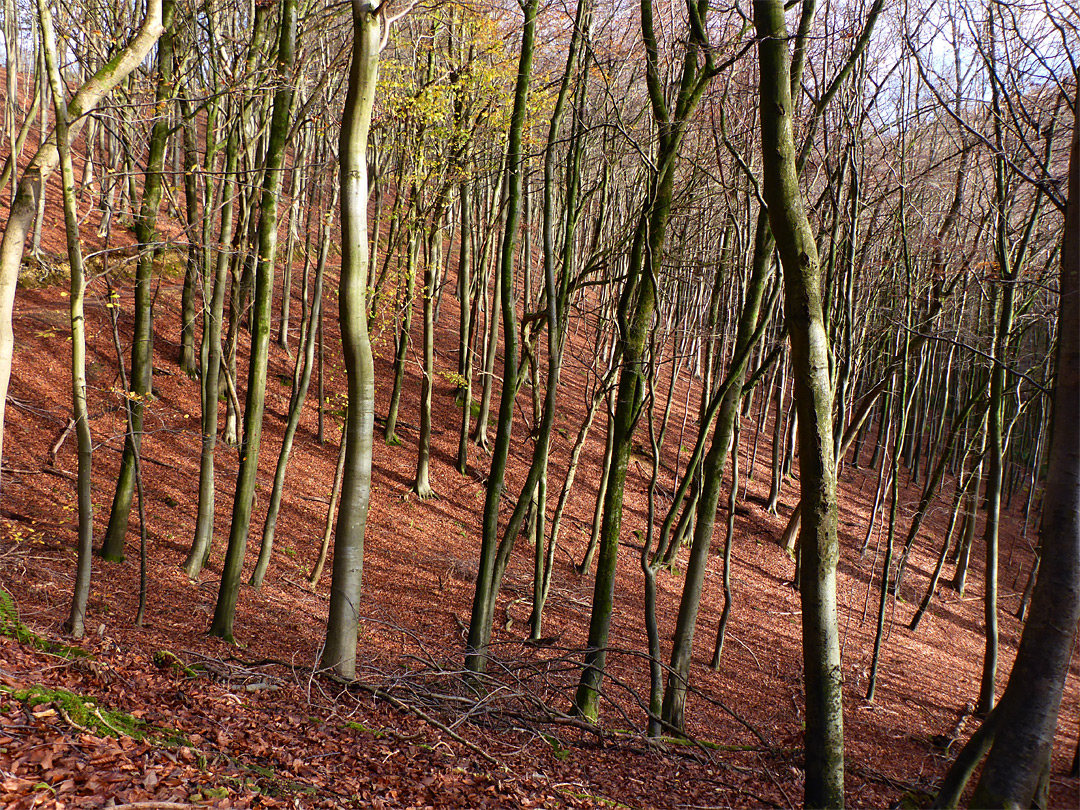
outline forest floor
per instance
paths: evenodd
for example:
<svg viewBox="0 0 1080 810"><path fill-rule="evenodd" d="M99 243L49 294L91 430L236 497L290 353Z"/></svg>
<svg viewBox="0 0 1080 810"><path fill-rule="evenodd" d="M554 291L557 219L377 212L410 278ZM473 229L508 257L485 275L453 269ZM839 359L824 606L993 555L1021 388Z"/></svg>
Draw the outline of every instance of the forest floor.
<svg viewBox="0 0 1080 810"><path fill-rule="evenodd" d="M798 473L785 481L779 517L767 514L771 420L758 437L759 394L738 448L745 492L736 510L733 564L734 611L718 672L708 666L723 598L720 581L724 509L722 505L698 628L687 718L694 744L650 744L642 733L648 685L639 551L651 459L641 452L631 459L601 728L590 729L566 717L587 633L593 577L574 572L588 539L603 448L603 417L590 434L560 539L541 646L526 646L533 553L525 537L518 541L497 610L492 687L480 698L461 676L463 640L473 593L488 456L474 447L468 476L453 470L460 416L449 374L456 370L457 306L451 285L444 293L437 337L432 478L438 497L421 501L413 495L421 365L415 351L408 367L396 447L385 445L377 422L371 509L367 530L358 684L342 686L317 672L329 590L329 570L313 592L305 584L322 532L340 436L340 418L328 414L324 445L317 443L315 384L296 440L270 573L262 589L242 588L236 621L237 647L206 636L217 593L237 466L236 450L218 445L216 540L208 568L193 582L179 569L193 534L200 448L198 383L178 371L180 279L165 272L157 282L155 380L143 448L149 609L144 626L134 626L140 579L138 519L133 512L124 564L96 563L85 640L63 637L76 564L75 438L68 433L70 407L68 302L63 267L49 277L45 263L18 292L15 316L16 353L7 415L0 536L0 585L14 601L0 608L0 804L9 808L129 805L133 807L801 807L803 700L799 596L790 586L795 564L776 543L798 496ZM900 595L888 601L886 635L875 701L864 701L873 647L884 519L861 556L879 471L848 465L841 475L839 613L843 655L848 804L853 807L923 806L978 720L959 723L977 697L984 648L981 544L976 542L965 597L942 585L917 634L906 627L928 583L945 528L953 482L949 481L918 536ZM122 447L124 418L104 282L92 283L87 315L96 538L105 530ZM1034 526L1022 537L1022 495L1002 523L999 694L1007 678L1022 626L1014 616L1033 560ZM593 382L588 319L580 312L559 400L549 485L553 508ZM248 566L253 565L289 400L290 358L274 345ZM1074 659L1063 704L1051 781L1052 806L1080 807L1080 784L1067 776L1080 722L1080 672ZM669 489L677 450L692 445L699 380L677 379L663 485ZM339 413L345 384L332 291L326 301L326 397ZM518 493L531 452L528 386L519 399L507 492ZM666 655L678 607L684 551L675 572L658 575L660 628ZM385 415L391 386L392 337L377 336L377 416ZM121 332L130 339L131 291L124 258L110 260L119 278ZM898 536L904 537L922 487L907 485L900 492ZM46 256L63 253L62 222L58 210L42 238ZM239 380L245 380L246 344L241 343Z"/></svg>

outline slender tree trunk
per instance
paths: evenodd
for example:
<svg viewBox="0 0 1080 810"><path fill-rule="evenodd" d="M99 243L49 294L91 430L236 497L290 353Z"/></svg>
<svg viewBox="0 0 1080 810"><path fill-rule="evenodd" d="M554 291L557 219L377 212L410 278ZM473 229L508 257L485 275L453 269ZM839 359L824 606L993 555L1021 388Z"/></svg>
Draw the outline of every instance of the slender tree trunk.
<svg viewBox="0 0 1080 810"><path fill-rule="evenodd" d="M473 441L482 449L488 450L490 445L488 438L488 424L494 384L494 375L503 296L503 289L501 273L495 271L492 283L493 289L490 307L487 313L487 331L485 337L485 346L483 372L483 384ZM503 236L499 239L502 245ZM486 296L486 291L480 293Z"/></svg>
<svg viewBox="0 0 1080 810"><path fill-rule="evenodd" d="M181 126L183 142L183 179L185 194L185 224L189 243L182 294L181 313L181 337L180 370L191 378L198 374L195 349L196 292L200 270L200 257L204 254L199 238L199 226L200 220L197 185L198 155L198 136L192 110L186 98L181 95L180 104ZM208 141L213 138L208 129Z"/></svg>
<svg viewBox="0 0 1080 810"><path fill-rule="evenodd" d="M346 438L347 412L340 440L335 474L328 503L323 535L317 560L307 581L314 591L321 578L328 554L330 542L334 529L337 506L343 480L346 455Z"/></svg>
<svg viewBox="0 0 1080 810"><path fill-rule="evenodd" d="M610 379L610 369L589 403L584 421L580 427L567 466L566 475L551 523L551 541L553 545L557 542L563 515L574 485L582 451L600 405L607 397L607 389ZM605 458L601 461L602 470L608 468L604 462L610 455L605 452ZM609 443L605 439L605 451L609 448ZM580 569L578 573L584 573L584 569ZM604 477L602 472L601 483L603 483Z"/></svg>
<svg viewBox="0 0 1080 810"><path fill-rule="evenodd" d="M153 328L152 317L152 284L155 261L161 253L156 228L163 190L163 175L165 152L171 128L164 110L173 93L173 43L172 24L175 0L162 0L164 30L158 44L158 88L156 94L158 117L151 130L141 208L135 222L135 234L140 250L136 268L130 378L132 389L125 394L130 397L131 431L126 437L107 530L100 552L104 559L118 562L124 560L124 546L135 487L135 457L140 453L145 406L152 396Z"/></svg>
<svg viewBox="0 0 1080 810"><path fill-rule="evenodd" d="M743 308L740 314L732 359L727 372L711 447L704 460L693 539L672 646L672 654L663 709L664 721L680 731L685 727L685 707L693 640L722 483L723 472L729 452L739 432L737 425L743 394L743 384L751 351L764 330L761 320L767 285L773 262L774 242L769 228L767 211L761 210L758 218L752 267L745 291ZM707 421L702 419L703 431L707 431ZM766 317L770 307L764 307Z"/></svg>
<svg viewBox="0 0 1080 810"><path fill-rule="evenodd" d="M518 372L516 315L513 294L513 271L516 237L520 219L524 168L523 138L534 51L538 0L528 0L522 7L524 15L519 63L506 155L506 219L500 261L500 285L502 289L502 316L504 340L504 367L498 425L486 490L480 560L471 616L465 664L468 671L480 673L486 669L494 610L500 582L498 535L498 510L509 452ZM508 532L507 538L512 544L513 538Z"/></svg>
<svg viewBox="0 0 1080 810"><path fill-rule="evenodd" d="M258 228L258 252L255 273L255 288L251 319L251 345L244 419L244 428L230 534L214 618L208 633L233 643L233 625L249 531L257 475L268 367L277 240L277 201L281 189L284 159L294 90L290 78L296 48L297 30L297 0L282 0L276 70L280 83L274 95L272 119L263 177Z"/></svg>
<svg viewBox="0 0 1080 810"><path fill-rule="evenodd" d="M642 0L640 16L646 55L646 76L653 122L658 131L657 165L648 182L647 202L643 205L630 250L627 277L617 311L622 360L614 414L612 464L605 500L585 662L574 700L574 710L590 721L597 719L614 599L617 552L621 526L624 492L633 433L640 413L644 382L646 341L657 305L657 280L662 262L673 195L675 171L686 129L715 72L708 43L702 40L707 4L687 4L691 18L677 97L669 110L660 78L658 50L651 0Z"/></svg>
<svg viewBox="0 0 1080 810"><path fill-rule="evenodd" d="M608 418L606 427L604 452L601 462L601 473L596 495L589 541L584 555L581 562L574 567L577 573L582 576L591 569L598 545L602 523L603 511L611 473L614 448L614 412L613 407L614 391L609 391L606 397Z"/></svg>
<svg viewBox="0 0 1080 810"><path fill-rule="evenodd" d="M466 476L468 465L468 451L472 401L473 367L473 335L474 329L471 266L473 260L471 180L467 179L460 184L459 194L460 222L460 233L458 271L458 280L460 296L459 351L459 368L462 376L460 396L463 410L460 431L457 458L457 471Z"/></svg>
<svg viewBox="0 0 1080 810"><path fill-rule="evenodd" d="M328 215L323 218L319 257L315 275L310 316L305 319L298 347L297 364L302 366L292 392L286 425L284 431L266 516L258 560L249 584L256 589L260 588L269 565L284 488L285 478L292 447L306 400L314 365L315 342L312 325L318 322L321 312L324 277L331 239L332 216ZM336 188L330 205L331 211L337 204Z"/></svg>
<svg viewBox="0 0 1080 810"><path fill-rule="evenodd" d="M434 355L435 301L440 276L443 205L437 203L431 226L432 230L428 240L428 253L425 265L423 297L423 364L420 403L420 426L416 474L414 482L414 490L420 499L432 497L435 493L430 483L430 463L432 420L432 393L435 370Z"/></svg>
<svg viewBox="0 0 1080 810"><path fill-rule="evenodd" d="M740 429L739 420L735 421L732 441L733 445L731 486L729 494L727 523L723 556L722 583L724 598L724 604L718 626L711 665L714 670L718 670L723 650L727 629L733 606L733 594L731 582L731 560L734 537L734 527L739 478L738 455L738 446Z"/></svg>
<svg viewBox="0 0 1080 810"><path fill-rule="evenodd" d="M215 476L214 463L218 424L218 404L220 375L222 368L222 327L225 293L228 282L229 248L232 240L235 180L238 158L238 127L232 126L227 142L223 174L221 223L214 275L206 274L204 280L204 305L201 350L202 377L200 387L202 411L201 429L202 433L198 503L195 532L191 548L182 569L191 577L196 578L205 564L210 552L213 536L215 508Z"/></svg>
<svg viewBox="0 0 1080 810"><path fill-rule="evenodd" d="M893 592L899 595L907 559L923 521L942 481L946 467L955 449L956 441L959 433L975 405L975 400L970 400L962 409L954 421L945 446L926 482L921 499L912 518L897 567L892 588Z"/></svg>
<svg viewBox="0 0 1080 810"><path fill-rule="evenodd" d="M766 506L767 514L777 515L778 504L782 483L782 464L783 452L782 445L783 429L784 403L787 387L787 357L779 363L779 373L780 381L776 391L773 428L771 478L770 490Z"/></svg>
<svg viewBox="0 0 1080 810"><path fill-rule="evenodd" d="M74 173L70 151L68 111L58 61L51 13L45 0L38 0L38 12L41 29L43 53L52 87L56 126L55 132L62 178L62 191L67 248L70 267L70 315L72 350L71 380L73 417L78 445L77 492L78 519L77 566L71 606L66 628L75 638L83 638L85 631L85 618L92 572L93 511L91 484L92 447L86 396L86 342L84 308L85 278L78 218ZM13 73L14 69L9 58L8 73ZM15 23L6 13L5 22Z"/></svg>
<svg viewBox="0 0 1080 810"><path fill-rule="evenodd" d="M369 262L367 228L367 141L377 79L380 26L379 13L360 0L352 0L354 36L351 65L339 147L341 200L342 266L339 303L342 340L349 390L349 404L346 420L346 453L341 502L336 528L330 603L322 662L344 678L354 678L363 566L364 536L371 486L371 462L374 415L374 366L367 329L366 298Z"/></svg>
<svg viewBox="0 0 1080 810"><path fill-rule="evenodd" d="M973 477L968 475L966 482L961 478L957 479L956 491L948 525L944 537L940 554L923 599L909 623L909 630L914 633L917 629L937 590L937 586L947 558L952 537L960 511L962 500Z"/></svg>
<svg viewBox="0 0 1080 810"><path fill-rule="evenodd" d="M832 439L832 397L828 341L821 308L821 282L816 245L799 188L793 133L793 104L783 0L755 0L754 21L759 37L763 189L784 272L787 317L799 424L800 470L804 518L800 538L803 572L801 579L803 659L806 700L806 807L844 807L844 763L842 683L836 613L836 568L839 555L834 445Z"/></svg>
<svg viewBox="0 0 1080 810"><path fill-rule="evenodd" d="M400 402L404 381L412 322L416 267L420 246L420 239L414 225L409 235L406 262L406 283L402 306L402 320L397 333L394 369L394 379L390 402L384 429L384 439L387 444L396 446L401 444L401 440L397 437L396 432ZM413 189L414 199L417 191Z"/></svg>

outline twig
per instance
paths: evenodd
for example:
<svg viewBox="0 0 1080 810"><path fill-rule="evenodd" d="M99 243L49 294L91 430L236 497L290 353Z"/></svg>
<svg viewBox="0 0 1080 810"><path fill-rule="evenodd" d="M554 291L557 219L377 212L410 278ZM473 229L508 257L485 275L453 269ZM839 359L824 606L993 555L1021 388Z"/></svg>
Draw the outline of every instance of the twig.
<svg viewBox="0 0 1080 810"><path fill-rule="evenodd" d="M42 472L77 482L77 474L72 473L58 468L47 466L42 468Z"/></svg>
<svg viewBox="0 0 1080 810"><path fill-rule="evenodd" d="M126 734L105 720L99 709L95 706L94 710L94 714L103 725L120 736L127 736Z"/></svg>
<svg viewBox="0 0 1080 810"><path fill-rule="evenodd" d="M445 733L453 739L466 747L492 764L498 764L498 760L475 744L467 740L444 724L417 707L411 705L396 698L382 689L356 680L350 681L334 675L329 675L330 678L344 684L350 689L359 689L386 701L396 708L412 713L420 719Z"/></svg>
<svg viewBox="0 0 1080 810"><path fill-rule="evenodd" d="M71 727L81 732L88 734L94 734L90 729L79 724L71 718L59 703L53 703L54 707L63 720Z"/></svg>
<svg viewBox="0 0 1080 810"><path fill-rule="evenodd" d="M788 807L794 810L795 806L780 782L766 764L763 757L758 752L758 757L761 767L783 796Z"/></svg>
<svg viewBox="0 0 1080 810"><path fill-rule="evenodd" d="M74 428L76 423L74 419L69 419L67 424L56 441L51 447L49 453L50 464L55 464L56 459L59 451L68 436Z"/></svg>

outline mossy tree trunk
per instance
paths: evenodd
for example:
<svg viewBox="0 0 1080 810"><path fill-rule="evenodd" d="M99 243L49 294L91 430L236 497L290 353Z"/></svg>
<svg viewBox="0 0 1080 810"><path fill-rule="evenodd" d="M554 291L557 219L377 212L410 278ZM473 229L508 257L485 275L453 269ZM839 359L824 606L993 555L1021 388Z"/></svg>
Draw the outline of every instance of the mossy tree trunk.
<svg viewBox="0 0 1080 810"><path fill-rule="evenodd" d="M652 115L657 130L656 165L649 180L647 195L631 245L627 277L618 309L618 323L622 358L615 411L611 426L613 433L612 457L601 525L589 634L583 672L574 698L574 710L589 720L597 719L613 607L617 551L622 517L623 497L634 429L640 414L644 382L646 342L657 304L656 280L662 263L680 148L696 107L715 74L711 45L704 39L707 2L687 3L691 18L675 103L670 108L663 88L652 1L641 0L641 26L646 56L646 76Z"/></svg>
<svg viewBox="0 0 1080 810"><path fill-rule="evenodd" d="M523 139L534 52L538 0L526 0L521 6L524 16L517 76L506 153L506 217L499 263L499 285L502 290L501 310L504 340L504 363L498 425L487 484L482 524L482 541L479 566L470 621L465 664L468 671L485 672L498 587L498 511L504 488L504 478L509 454L513 421L514 395L517 389L518 364L516 315L513 291L513 269L517 232L520 222L524 165Z"/></svg>
<svg viewBox="0 0 1080 810"><path fill-rule="evenodd" d="M222 367L222 327L225 293L228 281L229 248L232 238L236 175L238 155L238 129L234 124L230 131L225 150L219 239L213 276L208 271L203 278L204 292L203 330L200 349L202 371L200 388L202 437L200 459L199 491L195 530L191 548L182 569L192 578L197 577L208 559L213 537L215 506L215 478L214 463L218 425L219 384Z"/></svg>
<svg viewBox="0 0 1080 810"><path fill-rule="evenodd" d="M672 646L671 660L663 706L663 721L681 731L685 725L684 711L688 684L693 641L722 484L723 472L736 435L744 382L751 351L764 331L760 319L768 317L769 307L763 307L773 264L774 245L766 210L759 212L751 271L743 298L743 307L739 317L733 355L724 383L711 446L704 459L693 538ZM702 420L703 432L707 430L708 421Z"/></svg>
<svg viewBox="0 0 1080 810"><path fill-rule="evenodd" d="M140 453L145 406L152 396L153 329L152 318L152 286L154 266L161 253L156 229L163 191L163 172L166 147L171 133L171 125L165 109L173 94L174 44L172 32L175 0L163 0L163 31L158 46L158 85L155 97L158 116L151 131L141 205L134 229L139 249L135 278L133 338L131 349L130 391L126 392L131 428L126 437L107 529L100 552L103 559L122 562L129 518L135 492L136 456Z"/></svg>
<svg viewBox="0 0 1080 810"><path fill-rule="evenodd" d="M215 612L209 633L232 642L235 611L249 531L257 474L269 356L274 274L277 243L277 201L281 191L284 161L294 91L290 75L296 50L297 30L297 0L282 0L276 63L277 88L274 95L272 116L265 158L258 225L258 249L255 272L255 289L251 317L251 344L242 442L230 533Z"/></svg>
<svg viewBox="0 0 1080 810"><path fill-rule="evenodd" d="M763 182L763 191L784 274L785 300L798 417L803 520L800 541L802 561L801 587L803 659L806 701L806 772L805 807L844 807L844 766L842 681L836 611L836 569L839 555L831 383L828 338L822 310L821 277L816 244L799 185L794 141L791 67L783 0L754 0L754 22L758 35Z"/></svg>

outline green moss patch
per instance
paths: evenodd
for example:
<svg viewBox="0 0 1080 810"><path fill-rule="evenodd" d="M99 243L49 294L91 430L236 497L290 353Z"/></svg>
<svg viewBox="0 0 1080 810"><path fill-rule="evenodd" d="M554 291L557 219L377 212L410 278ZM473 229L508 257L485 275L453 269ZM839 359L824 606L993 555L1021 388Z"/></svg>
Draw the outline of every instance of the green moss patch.
<svg viewBox="0 0 1080 810"><path fill-rule="evenodd" d="M13 599L4 589L0 588L0 635L14 639L20 643L50 654L56 655L68 659L79 657L90 657L87 652L79 648L51 641L35 633L19 620L18 612Z"/></svg>

